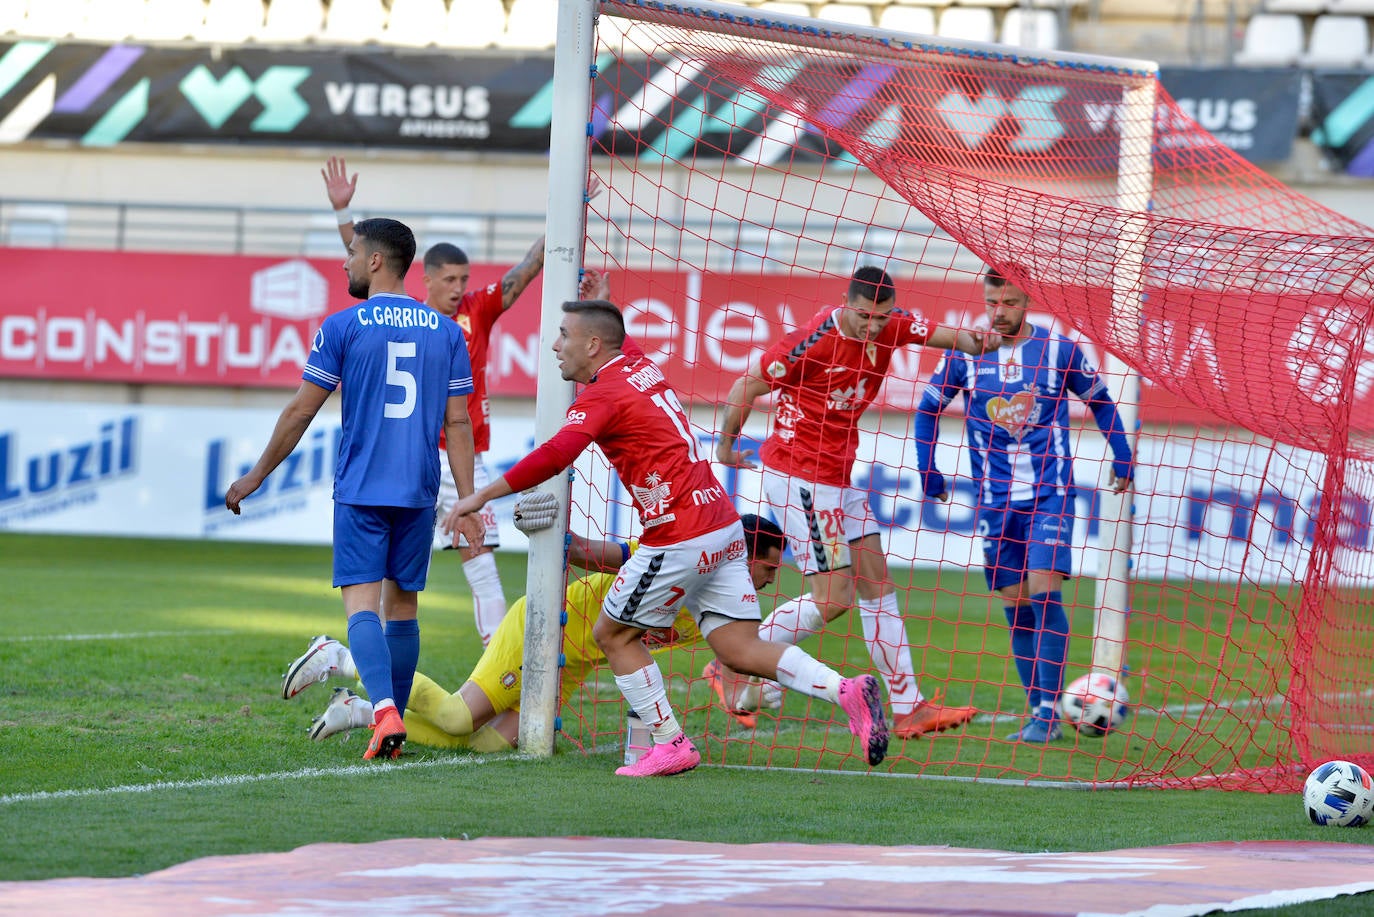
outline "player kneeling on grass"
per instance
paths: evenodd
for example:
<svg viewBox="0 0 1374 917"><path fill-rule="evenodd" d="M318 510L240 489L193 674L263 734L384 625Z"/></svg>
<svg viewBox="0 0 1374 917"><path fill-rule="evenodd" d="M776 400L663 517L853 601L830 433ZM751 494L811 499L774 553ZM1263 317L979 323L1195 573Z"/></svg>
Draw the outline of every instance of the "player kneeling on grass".
<svg viewBox="0 0 1374 917"><path fill-rule="evenodd" d="M445 530L453 530L492 499L531 488L568 468L591 443L598 445L634 498L643 531L640 549L628 560L604 601L592 631L630 708L637 711L652 733L654 745L635 763L616 770L623 776L662 776L690 770L700 762L700 755L680 726L668 700L661 671L643 643L643 632L672 626L682 606L690 606L701 633L721 661L740 673L761 676L842 706L871 766L884 759L889 738L878 683L872 676L845 679L798 647L766 642L758 638L759 604L745 561L745 535L736 509L714 474L675 392L669 387L660 369L627 340L620 310L606 300L567 301L555 345L563 379L583 383L559 431L501 477L456 503L444 521Z"/></svg>
<svg viewBox="0 0 1374 917"><path fill-rule="evenodd" d="M417 672L405 718L408 741L436 747L463 747L482 752L509 750L517 745L525 626L525 598L513 604L474 669L458 692L450 693L426 676ZM585 569L611 571L593 573L568 584L565 601L567 616L562 645L566 663L561 683L561 706L605 659L590 636L595 619L616 578L615 570L629 557L631 545L621 542L595 542L573 536L568 562ZM355 670L347 647L328 637L317 637L304 655L294 662L283 681L283 697L292 697L332 676L352 678ZM774 582L784 546L783 534L773 523L754 515L742 516L751 580L758 590ZM371 704L350 690L337 687L324 713L314 719L309 735L317 741L370 723ZM683 608L669 629L644 632L644 642L652 654L703 640L690 611ZM554 524L553 495L535 492L516 505L516 526L528 532ZM542 520L542 515L529 509L531 503L550 505L546 521L522 524L522 517Z"/></svg>

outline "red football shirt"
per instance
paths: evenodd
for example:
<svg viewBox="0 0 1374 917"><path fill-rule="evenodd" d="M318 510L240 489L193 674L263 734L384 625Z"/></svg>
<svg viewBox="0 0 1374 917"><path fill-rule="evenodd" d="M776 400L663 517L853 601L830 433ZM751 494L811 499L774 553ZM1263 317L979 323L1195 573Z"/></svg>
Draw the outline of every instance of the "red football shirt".
<svg viewBox="0 0 1374 917"><path fill-rule="evenodd" d="M758 373L776 394L773 429L760 450L760 459L771 469L817 483L844 486L850 483L857 448L859 419L877 395L889 369L894 350L910 344L925 344L932 330L921 314L897 309L879 334L870 340L847 337L838 326L840 308L831 307L818 312L807 324L784 337L761 355Z"/></svg>
<svg viewBox="0 0 1374 917"><path fill-rule="evenodd" d="M481 454L490 450L490 412L486 378L491 336L494 325L504 312L501 284L497 281L480 290L468 292L460 299L454 318L464 332L472 372L474 389L468 396L468 408L473 432L475 452ZM445 440L441 431L440 450L445 450Z"/></svg>
<svg viewBox="0 0 1374 917"><path fill-rule="evenodd" d="M558 433L507 472L506 481L517 492L536 485L566 467L592 442L599 445L633 498L643 526L642 544L648 546L673 544L725 527L740 517L712 471L706 452L678 399L656 364L641 355L622 354L606 364L574 400Z"/></svg>

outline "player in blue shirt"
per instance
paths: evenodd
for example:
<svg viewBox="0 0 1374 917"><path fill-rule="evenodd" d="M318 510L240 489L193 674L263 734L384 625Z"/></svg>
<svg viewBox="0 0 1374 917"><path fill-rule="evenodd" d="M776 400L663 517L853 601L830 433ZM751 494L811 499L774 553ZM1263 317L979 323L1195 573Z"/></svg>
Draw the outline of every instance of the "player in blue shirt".
<svg viewBox="0 0 1374 917"><path fill-rule="evenodd" d="M1132 477L1132 455L1119 413L1103 382L1077 345L1065 337L1024 321L1030 297L991 268L984 277L984 297L991 330L1004 338L1000 349L977 356L947 350L924 393L916 414L914 434L921 482L926 497L946 501L950 491L935 464L938 416L960 394L964 394L972 476L978 487L977 530L982 539L986 582L1004 599L1016 669L1027 692L1032 718L1009 740L1043 743L1062 737L1055 713L1067 657L1069 624L1062 600L1062 581L1071 574L1074 516L1074 490L1071 466L1068 395L1073 393L1088 405L1113 454L1111 487L1123 493Z"/></svg>
<svg viewBox="0 0 1374 917"><path fill-rule="evenodd" d="M269 442L254 467L227 489L226 507L234 513L294 448L332 391L342 385L341 438L334 479L334 586L340 587L348 619L348 640L360 677L374 704L373 734L364 758L398 757L406 735L402 720L419 654L418 596L427 578L439 480L438 443L441 426L446 436L448 461L461 496L472 493L474 449L466 396L474 387L462 329L440 313L404 294L404 277L416 254L412 230L395 220L371 219L356 223L344 265L351 295L365 302L327 317L315 337L299 390L280 415ZM482 522L475 515L461 520L468 544L482 544ZM378 612L385 610L385 631Z"/></svg>

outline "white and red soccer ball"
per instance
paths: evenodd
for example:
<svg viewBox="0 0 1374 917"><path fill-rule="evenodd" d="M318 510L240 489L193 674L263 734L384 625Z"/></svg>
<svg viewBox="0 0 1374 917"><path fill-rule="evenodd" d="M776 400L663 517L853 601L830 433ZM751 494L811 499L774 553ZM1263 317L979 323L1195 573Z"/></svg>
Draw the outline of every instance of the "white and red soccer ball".
<svg viewBox="0 0 1374 917"><path fill-rule="evenodd" d="M1306 779L1304 790L1304 807L1313 824L1327 826L1360 827L1374 819L1374 781L1368 771L1356 764L1342 760L1332 760L1319 765Z"/></svg>
<svg viewBox="0 0 1374 917"><path fill-rule="evenodd" d="M1130 711L1130 700L1129 695L1121 679L1103 672L1094 672L1082 676L1071 683L1060 696L1059 706L1062 719L1083 734L1089 736L1101 736L1122 726Z"/></svg>

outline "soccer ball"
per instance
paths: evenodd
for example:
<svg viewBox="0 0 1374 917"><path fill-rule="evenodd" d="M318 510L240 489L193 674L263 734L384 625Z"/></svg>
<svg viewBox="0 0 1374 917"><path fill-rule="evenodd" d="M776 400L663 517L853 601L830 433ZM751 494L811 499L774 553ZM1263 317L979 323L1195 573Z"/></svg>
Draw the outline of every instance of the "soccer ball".
<svg viewBox="0 0 1374 917"><path fill-rule="evenodd" d="M1333 760L1319 765L1306 779L1304 790L1304 806L1311 821L1318 825L1355 827L1364 825L1374 819L1374 781L1366 770L1356 764L1341 760Z"/></svg>
<svg viewBox="0 0 1374 917"><path fill-rule="evenodd" d="M1102 672L1094 672L1080 677L1070 684L1061 695L1059 705L1062 718L1083 734L1089 736L1101 736L1123 724L1129 712L1129 695L1121 680Z"/></svg>

